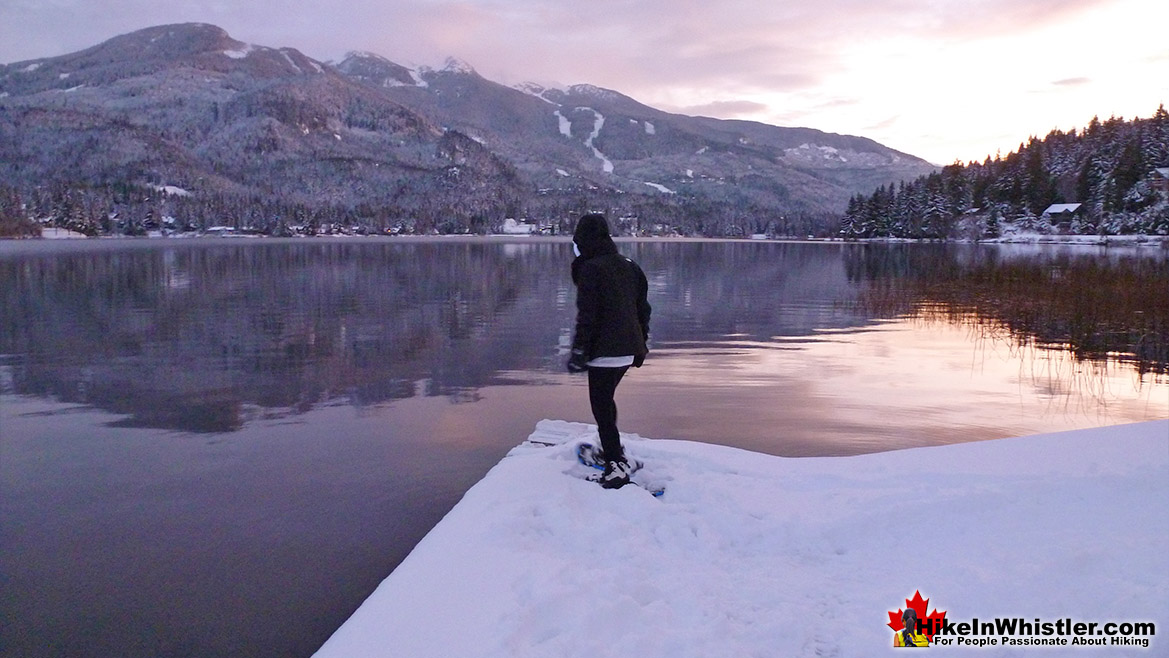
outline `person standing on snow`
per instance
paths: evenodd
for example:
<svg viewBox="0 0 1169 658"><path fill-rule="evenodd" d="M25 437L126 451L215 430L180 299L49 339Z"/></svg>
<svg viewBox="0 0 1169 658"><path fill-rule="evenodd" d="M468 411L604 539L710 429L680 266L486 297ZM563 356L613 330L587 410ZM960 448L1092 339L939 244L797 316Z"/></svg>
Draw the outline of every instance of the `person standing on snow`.
<svg viewBox="0 0 1169 658"><path fill-rule="evenodd" d="M571 354L567 367L571 373L588 372L590 406L597 424L606 466L599 482L606 488L618 488L627 484L632 470L624 455L617 426L617 408L614 398L615 390L630 366L641 367L648 350L647 346L651 308L647 298L648 284L644 273L634 261L619 254L602 214L586 214L578 220L573 239L575 257L571 267L572 280L577 289L577 315Z"/></svg>

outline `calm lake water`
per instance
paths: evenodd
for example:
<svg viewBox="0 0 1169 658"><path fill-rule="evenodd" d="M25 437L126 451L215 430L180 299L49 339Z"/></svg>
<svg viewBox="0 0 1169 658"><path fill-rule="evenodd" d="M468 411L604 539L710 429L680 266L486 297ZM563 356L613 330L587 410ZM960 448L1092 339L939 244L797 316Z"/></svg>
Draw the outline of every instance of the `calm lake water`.
<svg viewBox="0 0 1169 658"><path fill-rule="evenodd" d="M474 482L546 417L591 422L584 378L569 376L563 366L575 311L567 241L436 240L340 241L26 242L0 244L0 640L2 656L310 656ZM715 442L783 456L843 455L1169 418L1169 257L1164 250L989 246L788 244L769 242L621 241L648 274L653 311L651 356L618 389L622 429L649 437Z"/></svg>

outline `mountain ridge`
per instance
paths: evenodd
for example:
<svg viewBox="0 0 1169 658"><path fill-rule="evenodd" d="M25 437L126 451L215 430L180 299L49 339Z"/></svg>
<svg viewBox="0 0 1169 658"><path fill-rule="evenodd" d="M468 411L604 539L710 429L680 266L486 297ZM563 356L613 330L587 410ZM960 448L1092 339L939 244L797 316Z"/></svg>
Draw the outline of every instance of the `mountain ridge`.
<svg viewBox="0 0 1169 658"><path fill-rule="evenodd" d="M226 195L260 198L353 217L380 230L388 217L412 230L470 229L501 224L505 216L552 222L583 209L597 208L628 217L647 216L675 231L724 234L775 230L778 222L840 215L854 194L937 170L932 164L861 137L664 112L616 91L585 83L559 88L527 83L510 87L481 77L470 64L449 58L441 68L403 66L379 54L354 51L338 62L319 62L292 48L273 48L239 42L222 29L205 23L155 26L118 36L73 54L0 65L0 182L19 190L47 183L64 187L173 186L189 191L196 200Z"/></svg>

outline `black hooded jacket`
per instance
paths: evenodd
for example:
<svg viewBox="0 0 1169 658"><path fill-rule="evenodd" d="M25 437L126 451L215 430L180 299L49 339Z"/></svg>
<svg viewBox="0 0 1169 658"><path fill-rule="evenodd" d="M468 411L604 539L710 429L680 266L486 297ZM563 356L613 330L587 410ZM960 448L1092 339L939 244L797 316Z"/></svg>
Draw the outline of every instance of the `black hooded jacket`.
<svg viewBox="0 0 1169 658"><path fill-rule="evenodd" d="M644 357L647 352L651 308L647 298L648 284L644 273L634 261L619 254L610 234L604 216L592 214L581 217L573 237L580 254L572 263L572 279L577 288L577 316L572 350L581 350L587 359L622 356Z"/></svg>

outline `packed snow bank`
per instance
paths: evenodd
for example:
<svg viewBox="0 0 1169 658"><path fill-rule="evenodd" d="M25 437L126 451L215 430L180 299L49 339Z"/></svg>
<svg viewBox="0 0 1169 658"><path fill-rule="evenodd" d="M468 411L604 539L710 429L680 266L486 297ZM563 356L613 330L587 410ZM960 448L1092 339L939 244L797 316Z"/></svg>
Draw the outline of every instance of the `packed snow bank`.
<svg viewBox="0 0 1169 658"><path fill-rule="evenodd" d="M317 653L318 658L378 656L442 657L585 656L693 657L742 656L874 656L893 651L889 612L898 612L917 590L950 620L1013 618L1094 622L1152 622L1169 632L1169 421L848 457L790 459L699 443L624 436L627 452L646 462L645 475L667 486L660 499L633 485L613 492L578 478L588 470L574 461L574 444L595 438L594 426L543 420L526 442L514 449L473 488ZM1047 655L1166 655L1169 638L1153 636L1148 647L1063 648ZM1036 648L934 647L935 652L983 656L1020 655Z"/></svg>

